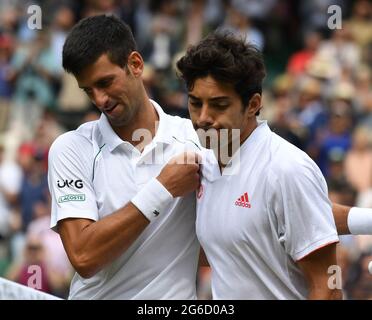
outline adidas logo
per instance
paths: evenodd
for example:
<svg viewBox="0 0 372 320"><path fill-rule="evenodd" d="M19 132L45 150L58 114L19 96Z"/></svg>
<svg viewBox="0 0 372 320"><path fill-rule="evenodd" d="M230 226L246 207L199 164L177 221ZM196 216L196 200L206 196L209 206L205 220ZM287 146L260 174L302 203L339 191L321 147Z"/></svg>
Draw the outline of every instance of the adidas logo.
<svg viewBox="0 0 372 320"><path fill-rule="evenodd" d="M249 201L248 194L246 191L244 194L235 201L235 205L238 206L244 207L247 208L251 208L251 205Z"/></svg>

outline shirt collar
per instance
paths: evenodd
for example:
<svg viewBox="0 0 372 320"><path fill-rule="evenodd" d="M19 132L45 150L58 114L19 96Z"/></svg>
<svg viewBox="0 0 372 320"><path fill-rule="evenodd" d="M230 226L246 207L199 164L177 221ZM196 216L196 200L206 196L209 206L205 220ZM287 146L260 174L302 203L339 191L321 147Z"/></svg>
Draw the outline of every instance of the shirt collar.
<svg viewBox="0 0 372 320"><path fill-rule="evenodd" d="M256 149L268 135L271 131L268 125L266 120L257 120L257 126L254 130L243 143L240 147L238 152L234 154L228 166L224 168L223 175L238 175L242 164L242 157L246 154L250 154L254 155L256 153Z"/></svg>
<svg viewBox="0 0 372 320"><path fill-rule="evenodd" d="M157 112L159 117L158 127L155 135L153 141L153 143L159 143L170 144L173 142L172 138L171 129L170 116L163 111L159 104L154 101L150 99L150 101Z"/></svg>
<svg viewBox="0 0 372 320"><path fill-rule="evenodd" d="M252 148L253 148L261 143L262 139L263 139L268 136L266 135L271 131L268 125L266 120L258 120L257 122L257 126L254 130L243 143L240 148L240 152L241 152L246 149L252 150Z"/></svg>
<svg viewBox="0 0 372 320"><path fill-rule="evenodd" d="M221 174L218 162L212 150L207 150L205 151L203 159L205 163L203 170L203 175L208 181L212 182L224 176L235 175L239 174L240 167L242 159L242 152L246 152L245 151L254 153L255 146L258 146L267 135L271 131L268 125L266 120L258 120L257 126L254 130L249 136L243 143L240 147L238 151L234 154L227 167L225 167Z"/></svg>
<svg viewBox="0 0 372 320"><path fill-rule="evenodd" d="M99 129L103 137L104 142L108 147L111 153L115 149L120 145L128 145L129 148L133 148L133 145L128 142L121 139L115 132L109 122L105 114L102 113L98 122ZM150 99L150 101L157 112L159 117L158 126L156 133L151 143L152 144L162 143L167 144L172 144L172 136L167 127L169 127L169 121L168 116L156 102Z"/></svg>

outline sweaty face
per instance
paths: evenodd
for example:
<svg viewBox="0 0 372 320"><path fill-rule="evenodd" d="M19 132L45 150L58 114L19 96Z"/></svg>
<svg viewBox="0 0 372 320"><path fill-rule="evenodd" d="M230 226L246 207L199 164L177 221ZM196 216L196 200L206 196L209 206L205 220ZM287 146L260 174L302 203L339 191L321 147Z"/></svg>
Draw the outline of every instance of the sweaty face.
<svg viewBox="0 0 372 320"><path fill-rule="evenodd" d="M211 139L205 138L205 132L211 129L216 129L217 136L219 145L230 144L236 133L231 129L236 129L240 130L239 139L245 137L250 127L249 125L251 120L248 115L248 108L244 109L240 98L231 85L219 82L210 76L197 79L194 83L192 90L188 92L189 96L188 104L190 116L194 126L204 147L214 149L215 142L210 140L215 136L211 135Z"/></svg>
<svg viewBox="0 0 372 320"><path fill-rule="evenodd" d="M139 105L136 101L135 97L139 95L139 88L138 81L131 73L128 66L122 68L111 62L106 54L103 54L91 65L87 67L76 77L79 87L83 89L96 107L105 114L112 125L118 127L128 125L138 111Z"/></svg>

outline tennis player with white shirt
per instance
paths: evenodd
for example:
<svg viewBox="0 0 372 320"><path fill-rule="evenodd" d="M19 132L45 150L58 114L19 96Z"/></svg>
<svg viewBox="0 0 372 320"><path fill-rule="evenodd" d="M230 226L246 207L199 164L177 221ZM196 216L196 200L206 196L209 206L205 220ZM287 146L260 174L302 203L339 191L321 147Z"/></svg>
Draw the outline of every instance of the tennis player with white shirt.
<svg viewBox="0 0 372 320"><path fill-rule="evenodd" d="M96 16L82 20L72 30L66 40L63 52L63 68L75 76L79 85L102 113L100 120L84 124L77 129L60 136L52 145L49 155L48 182L52 198L51 227L60 234L69 259L77 272L71 282L70 299L196 299L196 276L199 248L195 230L195 191L199 185L199 157L190 152L184 153L185 147L197 150L198 138L190 121L165 114L157 103L148 98L142 82L143 62L141 55L137 52L135 42L128 26L116 18L107 16ZM346 219L348 208L338 206L337 213L341 232L347 231ZM206 166L205 173L214 166ZM330 222L326 219L326 229Z"/></svg>
<svg viewBox="0 0 372 320"><path fill-rule="evenodd" d="M258 121L256 117L261 107L262 80L266 74L262 56L254 47L230 35L212 34L198 44L189 48L186 54L177 63L178 69L187 86L189 98L189 112L195 128L204 139L205 133L215 131L221 143L223 129L228 130L228 145L235 153L229 163L222 162L221 147L213 150L216 160L214 165L209 165L202 173L203 178L198 192L196 232L210 265L212 273L212 293L214 299L342 299L342 291L328 287L329 278L328 267L337 265L336 244L339 240L325 180L319 169L309 156L271 131L265 121ZM233 129L239 129L238 148L234 148ZM347 223L345 218L339 227L345 231ZM208 140L203 144L208 148L212 148L212 142ZM340 212L346 208L335 205L336 211Z"/></svg>
<svg viewBox="0 0 372 320"><path fill-rule="evenodd" d="M193 154L185 153L186 161L182 164L176 164L181 159L172 157L180 154L184 158L185 142L192 137L197 141L197 137L190 121L165 114L157 103L149 99L145 91L141 77L144 65L128 26L116 18L108 16L95 16L80 21L67 37L63 51L63 67L76 77L79 85L102 113L100 120L84 124L74 131L61 135L52 145L49 155L48 180L52 198L51 227L59 232L69 259L77 272L72 280L69 299L196 299L196 277L199 247L195 232L195 196L193 192L199 185L198 160Z"/></svg>

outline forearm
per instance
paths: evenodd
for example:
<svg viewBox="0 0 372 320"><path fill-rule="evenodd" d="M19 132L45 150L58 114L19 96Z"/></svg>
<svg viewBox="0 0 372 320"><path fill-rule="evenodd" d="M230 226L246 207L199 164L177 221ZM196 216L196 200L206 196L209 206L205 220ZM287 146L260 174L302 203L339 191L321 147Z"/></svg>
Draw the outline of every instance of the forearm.
<svg viewBox="0 0 372 320"><path fill-rule="evenodd" d="M78 231L78 236L72 237L72 235L64 232L65 228L60 228L62 239L70 239L64 243L71 262L78 273L82 276L88 278L94 275L105 266L113 261L126 251L130 245L134 242L147 226L149 221L133 204L129 203L127 205L102 219L92 223L87 224Z"/></svg>
<svg viewBox="0 0 372 320"><path fill-rule="evenodd" d="M372 208L365 208L351 207L333 203L332 208L333 213L337 231L339 235L349 234L360 235L372 235Z"/></svg>
<svg viewBox="0 0 372 320"><path fill-rule="evenodd" d="M350 234L350 231L348 225L348 215L351 208L351 207L346 206L335 203L332 204L332 209L335 222L338 234L341 235Z"/></svg>

